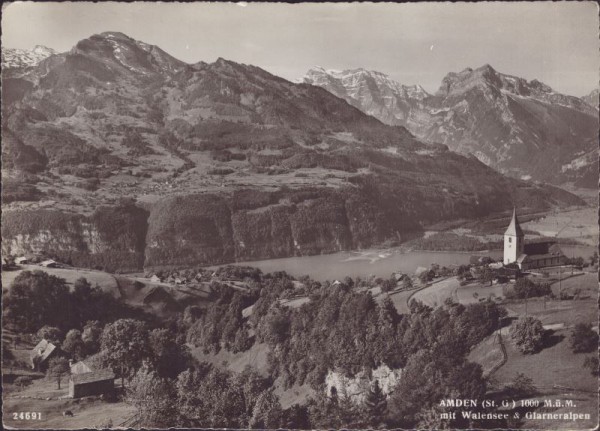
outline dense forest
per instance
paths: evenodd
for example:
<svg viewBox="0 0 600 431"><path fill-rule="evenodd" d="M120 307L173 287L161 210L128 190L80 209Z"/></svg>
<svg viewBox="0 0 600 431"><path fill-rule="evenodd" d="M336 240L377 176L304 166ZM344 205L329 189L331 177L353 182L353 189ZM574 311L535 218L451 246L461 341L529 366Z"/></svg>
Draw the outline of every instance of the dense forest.
<svg viewBox="0 0 600 431"><path fill-rule="evenodd" d="M506 313L502 307L488 301L465 306L449 301L434 310L413 300L409 314L399 315L388 297L378 304L367 290L373 282L348 277L341 283L319 283L307 277L297 280L283 272L264 274L253 268L227 267L218 271L221 278L243 280L248 289L235 289L225 283L213 282L213 300L206 308L192 305L168 318L160 319L139 309L126 306L81 278L70 290L64 280L39 271L26 271L17 276L12 286L3 290L3 323L16 331L52 340L71 356L112 370L126 384L123 399L137 408L142 427L178 426L194 427L273 428L413 427L427 425L442 398L481 398L488 388L481 367L465 359L471 348L497 329ZM325 375L331 370L349 377L365 371L369 373L381 365L401 370L401 380L386 394L375 378L363 401L358 402L340 390L325 391ZM249 367L239 374L195 359L190 349L199 345L206 353L227 350L240 353L249 349L256 343L268 346L268 374L264 375ZM283 409L275 392L275 380L286 386L309 384L315 394L306 403ZM284 300L301 296L311 299L299 307L287 307ZM457 419L444 424L455 427L467 426ZM243 311L251 306L252 312L244 317Z"/></svg>

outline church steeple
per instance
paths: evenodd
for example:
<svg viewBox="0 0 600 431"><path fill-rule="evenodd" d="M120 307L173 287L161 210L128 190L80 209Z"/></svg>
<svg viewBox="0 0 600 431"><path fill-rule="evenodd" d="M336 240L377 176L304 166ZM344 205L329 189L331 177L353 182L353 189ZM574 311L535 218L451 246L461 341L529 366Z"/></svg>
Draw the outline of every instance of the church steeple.
<svg viewBox="0 0 600 431"><path fill-rule="evenodd" d="M504 254L503 261L505 265L517 261L524 251L524 233L520 226L516 213L516 208L514 208L511 221L507 229L504 234Z"/></svg>
<svg viewBox="0 0 600 431"><path fill-rule="evenodd" d="M513 213L511 221L507 229L504 234L505 236L508 235L517 237L521 237L525 236L520 226L516 213L516 208L513 208Z"/></svg>

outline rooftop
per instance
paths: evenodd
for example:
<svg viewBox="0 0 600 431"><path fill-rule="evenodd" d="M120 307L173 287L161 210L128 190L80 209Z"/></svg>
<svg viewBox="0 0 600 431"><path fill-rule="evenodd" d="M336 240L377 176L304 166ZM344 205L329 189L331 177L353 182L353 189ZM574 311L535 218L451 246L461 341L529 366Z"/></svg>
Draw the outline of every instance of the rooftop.
<svg viewBox="0 0 600 431"><path fill-rule="evenodd" d="M516 215L516 208L514 208L512 218L510 223L507 229L503 235L507 235L519 237L523 237L525 235L524 234L520 226L518 219Z"/></svg>
<svg viewBox="0 0 600 431"><path fill-rule="evenodd" d="M82 384L95 382L100 381L110 380L116 378L113 372L109 370L101 370L85 373L72 375L71 378L74 384Z"/></svg>

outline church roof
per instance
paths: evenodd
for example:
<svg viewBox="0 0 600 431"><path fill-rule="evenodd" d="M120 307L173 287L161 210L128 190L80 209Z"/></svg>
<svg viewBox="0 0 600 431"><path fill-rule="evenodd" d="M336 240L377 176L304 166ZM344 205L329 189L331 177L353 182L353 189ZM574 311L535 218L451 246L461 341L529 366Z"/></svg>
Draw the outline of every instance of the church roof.
<svg viewBox="0 0 600 431"><path fill-rule="evenodd" d="M514 236L521 237L525 236L521 228L518 220L516 214L516 209L513 209L513 213L511 221L507 229L504 234L505 235L509 235Z"/></svg>

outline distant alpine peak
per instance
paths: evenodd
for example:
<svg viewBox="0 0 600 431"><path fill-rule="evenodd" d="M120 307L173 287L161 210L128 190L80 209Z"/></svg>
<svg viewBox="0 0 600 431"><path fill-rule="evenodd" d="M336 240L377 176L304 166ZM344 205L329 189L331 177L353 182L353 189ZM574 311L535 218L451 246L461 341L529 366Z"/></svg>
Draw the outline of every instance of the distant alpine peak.
<svg viewBox="0 0 600 431"><path fill-rule="evenodd" d="M454 72L449 73L443 78L442 83L436 95L443 97L458 97L475 88L485 91L491 91L497 94L503 93L512 97L529 98L543 102L568 106L580 110L588 109L582 106L581 100L573 96L564 95L556 92L548 85L536 79L528 81L523 78L499 72L490 65L486 64L476 69L467 68L458 73Z"/></svg>
<svg viewBox="0 0 600 431"><path fill-rule="evenodd" d="M421 100L431 95L419 85L404 85L394 80L382 72L360 68L342 70L326 69L321 66L315 66L308 71L304 78L304 82L320 86L324 86L325 82L330 84L348 89L353 87L357 89L364 86L375 85L379 91L384 92L390 91L400 97L405 98Z"/></svg>
<svg viewBox="0 0 600 431"><path fill-rule="evenodd" d="M26 49L2 48L2 68L14 68L31 67L36 65L43 60L57 53L54 49L41 45L37 45L32 49Z"/></svg>
<svg viewBox="0 0 600 431"><path fill-rule="evenodd" d="M106 31L89 37L78 42L71 50L69 54L74 55L82 55L105 64L111 63L118 66L120 73L133 73L137 75L146 75L167 74L179 72L185 67L185 63L171 56L158 47L141 41L136 40L123 33L115 31Z"/></svg>

